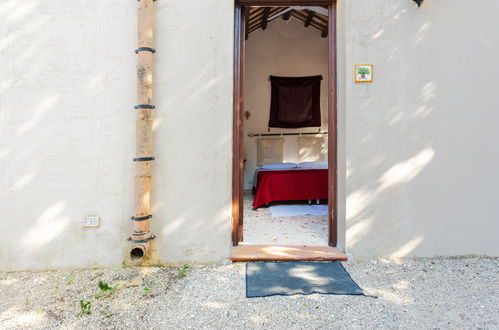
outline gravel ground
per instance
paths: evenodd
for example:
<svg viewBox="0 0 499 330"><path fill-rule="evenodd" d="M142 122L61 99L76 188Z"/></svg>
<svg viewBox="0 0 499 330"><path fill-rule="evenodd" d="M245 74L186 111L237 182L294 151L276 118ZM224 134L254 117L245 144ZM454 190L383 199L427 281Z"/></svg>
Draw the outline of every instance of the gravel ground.
<svg viewBox="0 0 499 330"><path fill-rule="evenodd" d="M367 293L378 297L319 295L255 298L245 299L244 263L190 268L184 278L178 278L178 268L124 268L66 271L0 273L0 329L57 328L162 329L166 328L253 329L396 328L412 329L417 328L466 328L499 329L498 269L499 259L483 258L465 258L451 259L431 258L433 259L373 260L347 262L345 266L355 280ZM100 280L112 286L122 282L122 288L95 296L100 290L98 286ZM91 303L91 314L78 316L81 311L80 300Z"/></svg>

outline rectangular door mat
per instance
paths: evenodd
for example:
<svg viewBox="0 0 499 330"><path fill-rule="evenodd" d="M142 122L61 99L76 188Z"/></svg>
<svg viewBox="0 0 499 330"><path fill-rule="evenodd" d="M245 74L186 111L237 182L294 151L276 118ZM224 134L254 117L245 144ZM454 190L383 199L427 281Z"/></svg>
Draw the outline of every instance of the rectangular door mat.
<svg viewBox="0 0 499 330"><path fill-rule="evenodd" d="M343 266L341 262L337 261L331 262L252 262L246 264L246 296L247 298L277 295L290 295L301 294L306 295L316 293L325 294L348 295L364 295L363 291L352 279Z"/></svg>

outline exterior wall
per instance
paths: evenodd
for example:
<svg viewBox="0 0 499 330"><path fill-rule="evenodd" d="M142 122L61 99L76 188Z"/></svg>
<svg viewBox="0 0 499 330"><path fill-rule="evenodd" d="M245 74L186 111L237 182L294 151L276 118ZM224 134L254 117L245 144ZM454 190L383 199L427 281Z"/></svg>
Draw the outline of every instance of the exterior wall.
<svg viewBox="0 0 499 330"><path fill-rule="evenodd" d="M134 166L136 83L135 75L137 34L136 21L136 1L106 0L75 1L9 0L0 4L0 94L0 211L4 216L0 254L0 270L69 268L119 265L128 254L129 244L126 239L132 232L131 216L134 210L133 186ZM212 262L226 257L230 250L230 221L232 130L233 4L232 0L195 2L177 0L157 2L157 26L155 68L155 152L153 200L153 230L157 237L154 243L156 260L175 263L181 261ZM83 229L82 218L88 214L101 216L101 226L96 229Z"/></svg>
<svg viewBox="0 0 499 330"><path fill-rule="evenodd" d="M336 190L337 192L337 234L338 238L337 243L338 247L345 251L346 245L346 172L347 167L346 158L346 114L347 106L346 91L347 87L346 52L346 22L347 16L346 12L345 1L339 0L336 7L337 15L336 30L337 28L336 39L337 48L336 50L337 64L336 68L337 74L337 135L337 182L338 186Z"/></svg>
<svg viewBox="0 0 499 330"><path fill-rule="evenodd" d="M268 79L269 75L284 76L301 76L322 75L324 79L321 83L321 115L322 125L321 130L327 131L328 95L328 38L322 38L319 30L312 28L304 28L303 22L291 17L287 22L279 18L270 22L266 30L258 30L251 33L246 43L245 111L251 111L251 117L244 121L244 149L246 162L245 167L245 188L250 189L257 162L256 137L251 138L246 135L252 133L267 133L270 108L270 83ZM285 136L284 151L284 162L298 162L298 136ZM317 132L317 128L287 129L271 128L271 133L294 132Z"/></svg>
<svg viewBox="0 0 499 330"><path fill-rule="evenodd" d="M161 260L165 262L213 262L228 257L231 246L232 147L232 127L234 2L230 0L190 1L175 0L171 1L158 1L157 30L158 56L156 60L156 98L158 106L156 113L155 148L158 161L155 171L154 201L155 233L160 235L158 244Z"/></svg>
<svg viewBox="0 0 499 330"><path fill-rule="evenodd" d="M347 250L355 256L420 256L478 254L499 255L499 246L495 238L499 230L499 208L496 200L499 193L499 129L499 100L495 98L499 68L496 64L499 51L499 31L495 14L499 9L499 2L492 0L477 1L427 0L418 11L410 1L390 0L377 1L357 0L344 0L346 33L346 127L347 195L346 234ZM370 84L353 84L353 65L374 63L374 82Z"/></svg>
<svg viewBox="0 0 499 330"><path fill-rule="evenodd" d="M355 256L419 256L473 254L499 255L494 239L498 229L499 208L495 200L499 193L499 129L498 101L495 97L499 36L494 14L499 8L497 1L427 0L418 11L409 0L340 0L338 10L338 77L339 209L340 243ZM4 217L0 255L0 270L65 268L121 265L129 246L125 239L131 232L130 216L133 212L135 93L136 2L117 1L77 1L7 0L0 4L0 211ZM230 219L232 128L233 2L229 0L196 2L174 0L157 2L155 145L153 229L156 262L214 262L227 256L230 250ZM373 84L353 84L353 64L370 63L376 65ZM98 229L82 229L84 215L100 215L102 223Z"/></svg>
<svg viewBox="0 0 499 330"><path fill-rule="evenodd" d="M131 160L134 150L135 63L136 33L135 3L118 1L73 1L69 2L29 0L22 3L13 0L1 2L0 10L1 22L0 63L1 81L0 118L0 212L5 215L0 253L0 270L66 268L117 265L121 263L129 228L126 220L132 212L133 199L132 195L133 175ZM100 228L92 230L82 228L83 217L88 214L98 215L103 219Z"/></svg>

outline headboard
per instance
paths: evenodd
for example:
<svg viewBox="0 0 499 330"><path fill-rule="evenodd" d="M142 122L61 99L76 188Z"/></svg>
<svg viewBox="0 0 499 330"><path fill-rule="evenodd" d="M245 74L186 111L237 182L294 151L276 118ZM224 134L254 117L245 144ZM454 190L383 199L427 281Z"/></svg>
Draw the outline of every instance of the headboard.
<svg viewBox="0 0 499 330"><path fill-rule="evenodd" d="M271 163L283 163L283 149L284 139L280 137L276 138L258 138L256 142L257 144L257 166L260 166Z"/></svg>
<svg viewBox="0 0 499 330"><path fill-rule="evenodd" d="M301 136L298 138L299 152L299 162L320 161L325 161L327 152L326 140L323 136L319 136L305 137Z"/></svg>

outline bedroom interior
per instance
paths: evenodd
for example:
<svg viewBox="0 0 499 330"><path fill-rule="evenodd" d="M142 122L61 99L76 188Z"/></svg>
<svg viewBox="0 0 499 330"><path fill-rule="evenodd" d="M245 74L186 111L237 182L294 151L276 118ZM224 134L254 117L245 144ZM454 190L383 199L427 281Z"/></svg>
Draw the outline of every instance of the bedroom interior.
<svg viewBox="0 0 499 330"><path fill-rule="evenodd" d="M243 206L244 231L242 244L264 244L323 246L328 246L328 81L329 74L328 13L327 7L296 7L250 7L245 11L246 27L244 50L245 63L244 82L244 115L243 119L244 181Z"/></svg>

